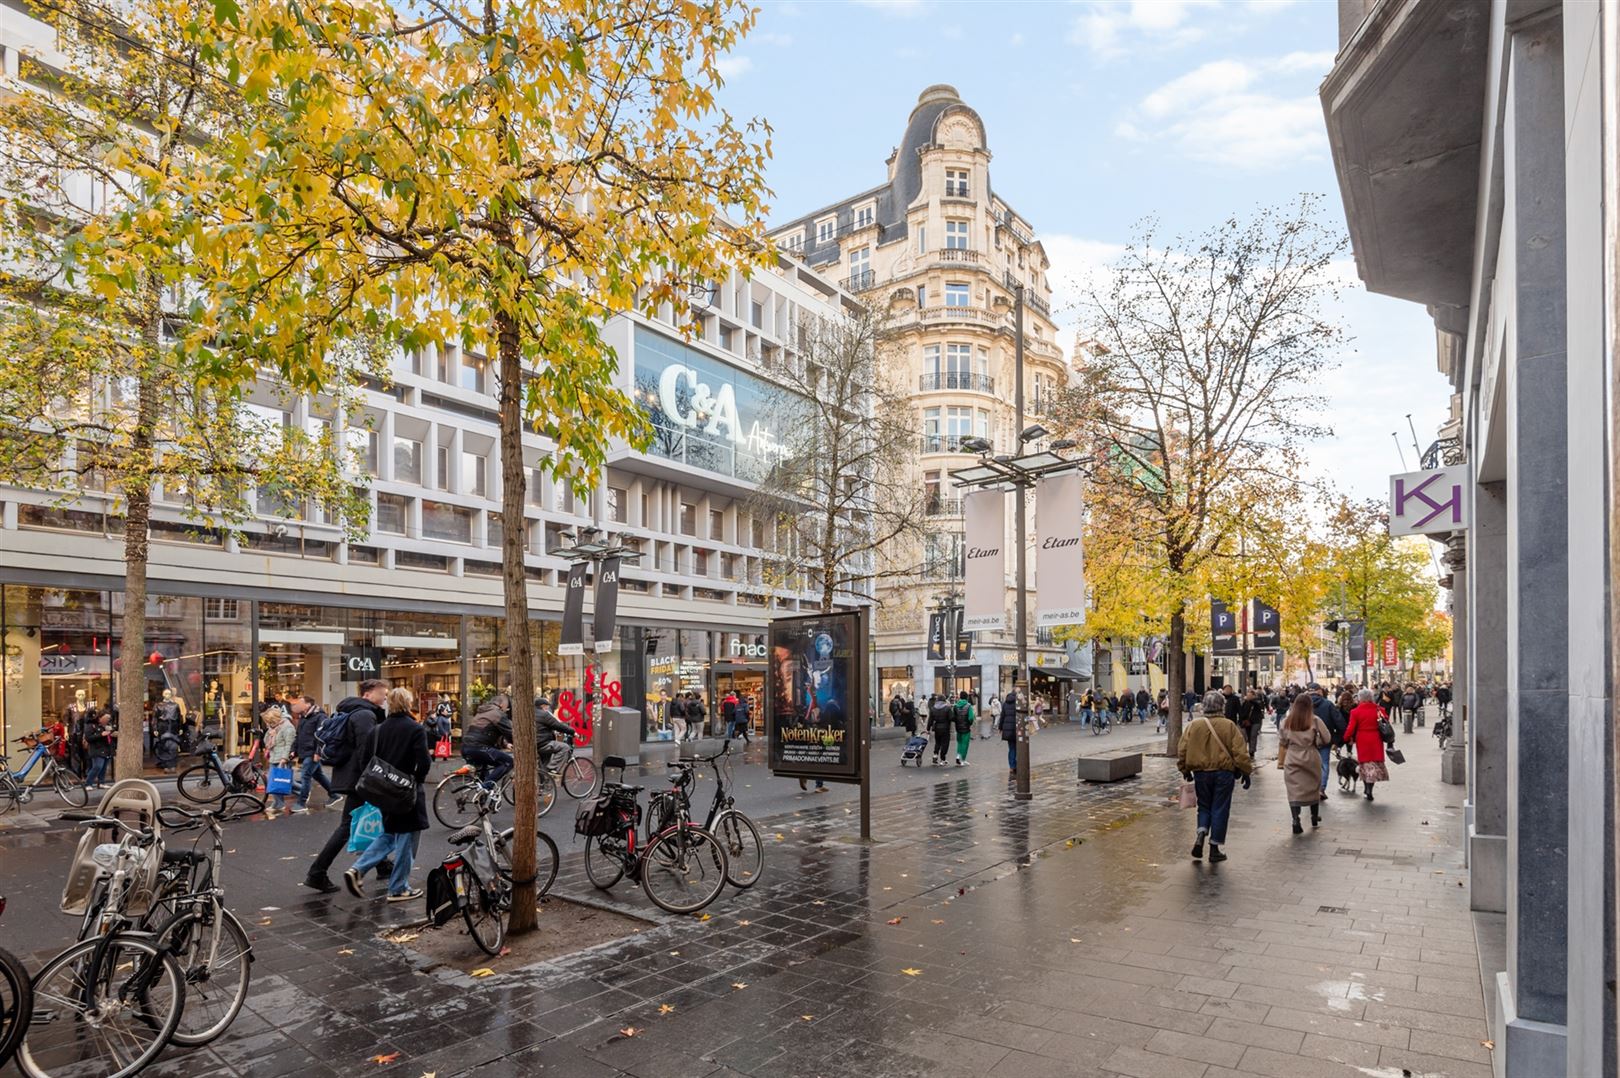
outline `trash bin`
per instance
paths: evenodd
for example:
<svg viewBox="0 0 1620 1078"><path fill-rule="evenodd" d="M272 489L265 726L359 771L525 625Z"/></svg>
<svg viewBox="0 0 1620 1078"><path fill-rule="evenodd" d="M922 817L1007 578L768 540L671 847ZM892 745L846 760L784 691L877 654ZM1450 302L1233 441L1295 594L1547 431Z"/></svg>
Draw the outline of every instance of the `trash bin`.
<svg viewBox="0 0 1620 1078"><path fill-rule="evenodd" d="M640 712L636 709L620 707L603 707L600 712L595 738L592 747L595 760L600 761L609 756L622 757L630 766L639 765L641 721Z"/></svg>

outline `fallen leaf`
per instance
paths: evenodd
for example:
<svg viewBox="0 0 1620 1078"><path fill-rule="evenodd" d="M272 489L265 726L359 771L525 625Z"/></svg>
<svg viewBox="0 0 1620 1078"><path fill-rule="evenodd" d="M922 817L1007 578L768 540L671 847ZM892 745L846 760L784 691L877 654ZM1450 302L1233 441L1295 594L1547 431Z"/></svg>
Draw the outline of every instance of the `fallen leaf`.
<svg viewBox="0 0 1620 1078"><path fill-rule="evenodd" d="M1494 1051L1494 1040L1484 1040L1479 1043L1488 1050Z"/></svg>
<svg viewBox="0 0 1620 1078"><path fill-rule="evenodd" d="M782 833L775 833L774 837L776 841L784 841L786 836Z"/></svg>
<svg viewBox="0 0 1620 1078"><path fill-rule="evenodd" d="M625 1027L618 1031L621 1036L629 1038L637 1035L642 1031L634 1027Z"/></svg>
<svg viewBox="0 0 1620 1078"><path fill-rule="evenodd" d="M899 925L903 921L903 917L895 917L885 922L889 925Z"/></svg>
<svg viewBox="0 0 1620 1078"><path fill-rule="evenodd" d="M420 933L406 932L384 937L386 941L399 944L407 943L419 938Z"/></svg>
<svg viewBox="0 0 1620 1078"><path fill-rule="evenodd" d="M494 971L490 968L485 967L483 968L475 969L469 972L469 976L477 978L487 977L493 975Z"/></svg>
<svg viewBox="0 0 1620 1078"><path fill-rule="evenodd" d="M292 855L280 857L280 860L287 861L296 859L296 856Z"/></svg>
<svg viewBox="0 0 1620 1078"><path fill-rule="evenodd" d="M421 1078L436 1078L436 1072L424 1072Z"/></svg>
<svg viewBox="0 0 1620 1078"><path fill-rule="evenodd" d="M387 1054L380 1054L369 1058L369 1061L375 1064L382 1065L387 1065L397 1060L400 1056L400 1051Z"/></svg>
<svg viewBox="0 0 1620 1078"><path fill-rule="evenodd" d="M1077 944L1082 942L1082 940L1078 938L1071 937L1069 941L1072 943Z"/></svg>
<svg viewBox="0 0 1620 1078"><path fill-rule="evenodd" d="M676 1008L672 1005L666 1003L659 1006L659 1013L662 1015L666 1015L673 1012Z"/></svg>
<svg viewBox="0 0 1620 1078"><path fill-rule="evenodd" d="M739 990L746 989L749 985L745 982L733 982L731 986L734 990Z"/></svg>
<svg viewBox="0 0 1620 1078"><path fill-rule="evenodd" d="M935 925L942 925L946 923L944 919L933 919L931 923Z"/></svg>
<svg viewBox="0 0 1620 1078"><path fill-rule="evenodd" d="M814 906L823 906L827 905L826 900L812 900L810 904Z"/></svg>
<svg viewBox="0 0 1620 1078"><path fill-rule="evenodd" d="M677 950L678 951L672 951L668 952L670 956L676 956L676 957L680 956L681 952Z"/></svg>
<svg viewBox="0 0 1620 1078"><path fill-rule="evenodd" d="M808 1022L814 1020L814 1016L806 1014L800 1016L801 1020Z"/></svg>
<svg viewBox="0 0 1620 1078"><path fill-rule="evenodd" d="M510 955L511 951L510 947L504 946L500 949L498 957L504 957Z"/></svg>
<svg viewBox="0 0 1620 1078"><path fill-rule="evenodd" d="M736 922L738 926L750 926L752 921L744 919Z"/></svg>
<svg viewBox="0 0 1620 1078"><path fill-rule="evenodd" d="M260 912L279 912L280 907L271 906L261 907Z"/></svg>
<svg viewBox="0 0 1620 1078"><path fill-rule="evenodd" d="M261 926L268 926L272 924L272 918L266 917L258 920L256 923Z"/></svg>
<svg viewBox="0 0 1620 1078"><path fill-rule="evenodd" d="M353 955L355 952L351 949L343 949L338 952L339 955L346 956Z"/></svg>
<svg viewBox="0 0 1620 1078"><path fill-rule="evenodd" d="M901 970L904 975L911 976L917 976L924 972L920 969L914 968L906 968Z"/></svg>
<svg viewBox="0 0 1620 1078"><path fill-rule="evenodd" d="M701 922L706 922L712 919L710 914L704 913L698 916L698 920Z"/></svg>

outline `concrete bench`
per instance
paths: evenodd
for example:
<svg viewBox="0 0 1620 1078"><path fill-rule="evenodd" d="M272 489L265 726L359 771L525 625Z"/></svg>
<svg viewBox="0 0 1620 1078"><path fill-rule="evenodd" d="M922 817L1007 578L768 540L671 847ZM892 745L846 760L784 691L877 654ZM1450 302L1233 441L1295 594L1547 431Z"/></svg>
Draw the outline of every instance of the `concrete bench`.
<svg viewBox="0 0 1620 1078"><path fill-rule="evenodd" d="M1108 756L1082 757L1077 760L1078 780L1099 783L1109 783L1136 776L1141 773L1143 765L1143 757L1141 753L1127 753Z"/></svg>

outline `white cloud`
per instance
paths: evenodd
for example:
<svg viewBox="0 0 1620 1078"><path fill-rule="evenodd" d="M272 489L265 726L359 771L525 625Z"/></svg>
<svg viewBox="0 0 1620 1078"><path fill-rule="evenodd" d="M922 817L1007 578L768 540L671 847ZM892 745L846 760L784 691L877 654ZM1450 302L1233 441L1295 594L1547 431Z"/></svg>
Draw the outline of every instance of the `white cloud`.
<svg viewBox="0 0 1620 1078"><path fill-rule="evenodd" d="M792 35L778 32L764 32L750 35L748 41L780 47L790 46L794 40Z"/></svg>
<svg viewBox="0 0 1620 1078"><path fill-rule="evenodd" d="M1304 75L1325 71L1332 58L1330 54L1296 52L1280 57L1254 61L1222 60L1208 62L1162 85L1142 98L1135 108L1115 124L1115 135L1134 142L1170 142L1188 157L1242 170L1259 171L1322 156L1326 143L1320 106L1314 92L1298 92Z"/></svg>
<svg viewBox="0 0 1620 1078"><path fill-rule="evenodd" d="M1216 7L1216 0L1129 0L1129 2L1093 2L1071 22L1069 42L1085 46L1100 57L1115 57L1130 51L1133 46L1173 47L1188 44L1203 36L1204 30L1190 22L1194 9Z"/></svg>
<svg viewBox="0 0 1620 1078"><path fill-rule="evenodd" d="M911 18L921 15L926 7L925 0L853 0L854 4L876 10L887 16L903 18Z"/></svg>
<svg viewBox="0 0 1620 1078"><path fill-rule="evenodd" d="M1016 32L1009 37L1009 44L1014 47L1021 46L1024 42L1024 34Z"/></svg>
<svg viewBox="0 0 1620 1078"><path fill-rule="evenodd" d="M1070 234L1056 233L1041 233L1038 237L1050 261L1048 277L1052 286L1051 306L1053 318L1060 328L1063 346L1066 354L1073 342L1072 329L1082 321L1081 298L1087 288L1102 279L1109 265L1123 253L1124 245Z"/></svg>
<svg viewBox="0 0 1620 1078"><path fill-rule="evenodd" d="M715 66L720 76L725 80L730 81L746 73L752 69L753 65L751 58L747 56L734 56L722 57L716 61Z"/></svg>

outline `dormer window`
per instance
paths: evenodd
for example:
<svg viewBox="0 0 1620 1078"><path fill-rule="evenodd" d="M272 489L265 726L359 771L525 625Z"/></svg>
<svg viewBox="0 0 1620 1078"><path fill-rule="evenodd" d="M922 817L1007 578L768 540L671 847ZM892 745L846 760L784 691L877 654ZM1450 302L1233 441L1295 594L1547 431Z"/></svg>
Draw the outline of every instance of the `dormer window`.
<svg viewBox="0 0 1620 1078"><path fill-rule="evenodd" d="M836 232L836 217L826 217L816 222L816 243L820 245L832 242Z"/></svg>
<svg viewBox="0 0 1620 1078"><path fill-rule="evenodd" d="M868 203L856 208L854 212L854 228L858 229L871 226L875 220L875 209L874 204Z"/></svg>
<svg viewBox="0 0 1620 1078"><path fill-rule="evenodd" d="M969 174L967 170L946 169L945 174L945 193L947 197L969 197Z"/></svg>

